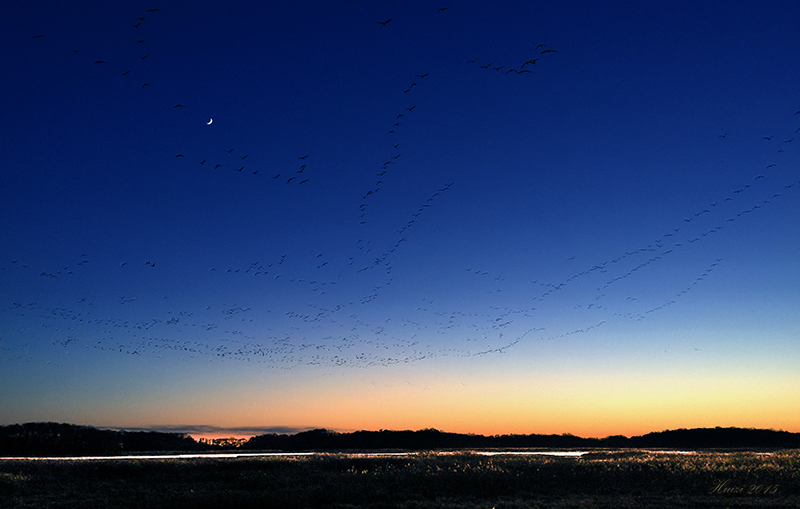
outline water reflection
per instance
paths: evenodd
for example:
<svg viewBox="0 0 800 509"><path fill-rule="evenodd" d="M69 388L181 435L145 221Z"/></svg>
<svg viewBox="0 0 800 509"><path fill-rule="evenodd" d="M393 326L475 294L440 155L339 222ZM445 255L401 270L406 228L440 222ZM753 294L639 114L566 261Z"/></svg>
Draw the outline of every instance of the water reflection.
<svg viewBox="0 0 800 509"><path fill-rule="evenodd" d="M592 450L576 451L470 451L453 451L373 452L272 452L248 453L195 453L152 455L98 456L55 457L0 457L0 461L7 460L46 460L57 461L134 460L194 459L206 458L219 459L230 459L260 457L286 458L312 456L336 456L373 458L378 457L404 457L420 455L448 455L469 454L489 456L504 455L530 456L534 455L579 458L588 453L606 453L623 452L622 450L614 451L610 450L590 451ZM628 450L624 452L643 452L661 454L696 454L696 451L662 450Z"/></svg>

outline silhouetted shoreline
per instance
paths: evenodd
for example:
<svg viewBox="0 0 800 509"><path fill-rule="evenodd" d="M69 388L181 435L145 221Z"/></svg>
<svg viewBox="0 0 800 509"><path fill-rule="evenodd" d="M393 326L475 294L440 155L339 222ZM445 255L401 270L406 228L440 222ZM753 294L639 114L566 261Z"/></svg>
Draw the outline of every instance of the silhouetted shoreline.
<svg viewBox="0 0 800 509"><path fill-rule="evenodd" d="M222 445L196 440L187 434L150 431L129 431L107 430L86 426L49 422L7 425L0 427L0 456L46 455L51 456L82 455L121 455L142 452L236 450L259 451L307 451L406 450L411 451L461 449L621 449L625 448L678 449L800 449L800 433L760 429L738 428L703 428L670 430L629 437L619 435L602 438L583 438L568 434L556 435L496 435L490 436L444 432L434 429L396 431L388 430L341 433L324 429L318 429L291 434L266 434L253 437L245 441L222 442Z"/></svg>

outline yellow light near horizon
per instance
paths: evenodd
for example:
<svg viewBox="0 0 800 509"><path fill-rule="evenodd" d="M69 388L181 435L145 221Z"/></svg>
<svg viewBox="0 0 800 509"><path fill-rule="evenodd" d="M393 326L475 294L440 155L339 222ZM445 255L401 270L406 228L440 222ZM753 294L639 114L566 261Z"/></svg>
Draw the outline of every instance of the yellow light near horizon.
<svg viewBox="0 0 800 509"><path fill-rule="evenodd" d="M354 370L332 376L321 376L312 370L299 371L281 383L266 383L260 378L234 392L225 386L201 387L196 398L188 394L181 406L169 405L163 400L141 401L120 418L120 426L132 425L125 421L146 406L150 413L157 412L163 421L135 423L140 427L191 423L233 428L278 426L299 430L317 427L340 431L435 428L447 432L484 434L571 434L582 437L633 436L669 429L703 427L749 427L798 431L799 413L789 402L800 400L800 374L775 373L767 376L758 368L749 373L724 367L662 366L655 364L624 370L609 364L592 370L580 365L573 369L509 369L498 375L496 370L450 371L443 369L436 373L400 369ZM239 436L225 431L201 435L212 439Z"/></svg>

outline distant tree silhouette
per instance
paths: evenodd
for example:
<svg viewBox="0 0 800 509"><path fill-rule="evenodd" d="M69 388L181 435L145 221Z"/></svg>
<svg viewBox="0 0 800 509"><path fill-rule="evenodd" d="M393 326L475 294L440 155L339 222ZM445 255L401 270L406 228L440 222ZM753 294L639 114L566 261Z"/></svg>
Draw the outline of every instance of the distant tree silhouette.
<svg viewBox="0 0 800 509"><path fill-rule="evenodd" d="M8 456L21 455L61 456L70 455L109 455L133 452L155 451L178 451L197 450L202 447L188 435L177 433L115 431L111 430L100 430L92 427L50 422L18 424L0 427L0 455Z"/></svg>
<svg viewBox="0 0 800 509"><path fill-rule="evenodd" d="M240 445L239 449L271 451L404 450L410 451L460 449L522 449L535 448L558 449L615 448L657 448L680 449L729 448L800 448L800 434L772 430L717 427L713 428L681 429L650 433L630 438L619 435L602 438L582 438L570 434L554 435L484 435L448 433L431 428L415 431L358 431L350 433L340 433L325 429L315 429L291 435L281 434L266 434L253 437ZM199 443L186 434L157 432L100 430L92 427L46 422L9 425L0 427L0 456L24 456L107 455L148 452L214 450L225 448L205 443Z"/></svg>

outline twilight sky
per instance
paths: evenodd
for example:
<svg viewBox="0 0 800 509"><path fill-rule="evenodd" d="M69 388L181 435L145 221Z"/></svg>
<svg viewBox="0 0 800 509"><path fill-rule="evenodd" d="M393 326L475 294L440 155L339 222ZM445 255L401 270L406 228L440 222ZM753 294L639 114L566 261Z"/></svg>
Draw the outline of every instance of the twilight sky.
<svg viewBox="0 0 800 509"><path fill-rule="evenodd" d="M611 2L349 1L284 2L168 0L119 2L8 1L0 9L3 78L0 136L0 424L43 421L240 436L323 427L336 430L429 428L472 433L571 433L582 436L632 435L682 427L739 426L800 431L800 97L800 5L796 2Z"/></svg>

